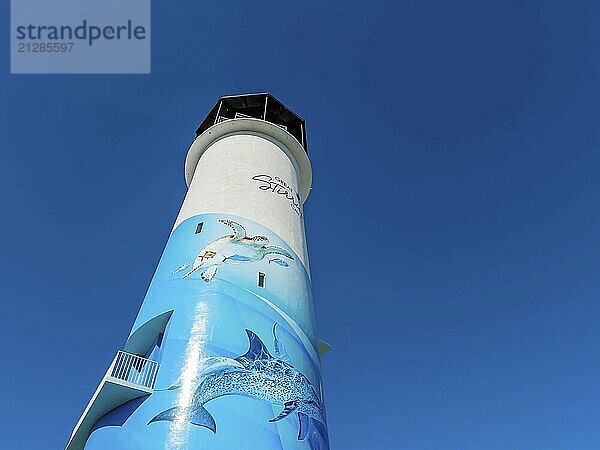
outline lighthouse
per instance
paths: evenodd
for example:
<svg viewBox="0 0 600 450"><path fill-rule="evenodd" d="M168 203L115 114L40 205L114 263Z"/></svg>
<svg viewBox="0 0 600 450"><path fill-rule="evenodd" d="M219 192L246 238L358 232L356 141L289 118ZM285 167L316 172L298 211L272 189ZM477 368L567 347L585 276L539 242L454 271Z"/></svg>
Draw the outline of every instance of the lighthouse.
<svg viewBox="0 0 600 450"><path fill-rule="evenodd" d="M320 357L329 347L316 336L304 223L304 204L311 189L312 173L308 155L304 120L269 93L221 97L198 127L185 161L185 178L188 190L157 268L127 340L114 357L73 431L66 448L70 450L246 449L261 450L289 449L328 450L329 445L320 371Z"/></svg>

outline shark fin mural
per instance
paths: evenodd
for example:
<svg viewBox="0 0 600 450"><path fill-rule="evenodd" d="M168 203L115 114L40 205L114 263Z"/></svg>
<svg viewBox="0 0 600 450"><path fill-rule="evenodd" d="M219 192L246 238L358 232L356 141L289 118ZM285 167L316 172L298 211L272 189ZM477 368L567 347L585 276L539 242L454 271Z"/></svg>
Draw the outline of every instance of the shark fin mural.
<svg viewBox="0 0 600 450"><path fill-rule="evenodd" d="M291 364L273 356L258 335L247 328L248 350L244 354L232 359L219 357L214 370L202 372L199 384L195 390L190 404L184 407L174 407L157 414L147 424L163 421L187 420L191 424L206 428L216 433L216 421L204 405L221 397L230 395L249 397L276 405L283 405L283 410L267 422L275 422L285 419L296 411L298 419L298 440L305 440L312 433L316 433L310 446L312 450L328 450L325 413L321 398L316 393L307 377L294 368ZM277 344L276 323L273 327L274 341L274 348Z"/></svg>

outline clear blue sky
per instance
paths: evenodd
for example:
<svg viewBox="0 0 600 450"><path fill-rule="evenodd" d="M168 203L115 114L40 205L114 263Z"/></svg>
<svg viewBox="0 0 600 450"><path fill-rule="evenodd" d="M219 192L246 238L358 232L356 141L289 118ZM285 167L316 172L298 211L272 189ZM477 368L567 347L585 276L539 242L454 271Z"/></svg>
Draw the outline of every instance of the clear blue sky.
<svg viewBox="0 0 600 450"><path fill-rule="evenodd" d="M13 450L61 449L112 357L128 335L184 195L183 161L196 126L220 95L256 91L270 91L306 118L315 183L305 211L320 335L335 346L322 362L332 449L427 449L597 449L600 445L600 175L600 6L598 2L417 1L323 2L153 2L152 75L76 76L8 75L8 2L2 3L0 191L2 195L0 281L3 315L0 337L4 343L0 379L0 447Z"/></svg>

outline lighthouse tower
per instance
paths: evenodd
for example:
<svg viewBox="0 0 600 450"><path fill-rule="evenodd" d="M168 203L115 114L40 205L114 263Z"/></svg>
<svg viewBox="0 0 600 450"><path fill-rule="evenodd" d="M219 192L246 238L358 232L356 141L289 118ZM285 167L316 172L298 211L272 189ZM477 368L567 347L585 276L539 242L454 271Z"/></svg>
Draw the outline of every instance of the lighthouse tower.
<svg viewBox="0 0 600 450"><path fill-rule="evenodd" d="M311 187L311 168L307 153L305 121L268 93L222 97L199 126L185 161L185 176L188 190L165 249L123 350L119 350L71 434L66 450L250 449L257 450L294 449L329 450L319 357L329 346L316 338L302 208Z"/></svg>

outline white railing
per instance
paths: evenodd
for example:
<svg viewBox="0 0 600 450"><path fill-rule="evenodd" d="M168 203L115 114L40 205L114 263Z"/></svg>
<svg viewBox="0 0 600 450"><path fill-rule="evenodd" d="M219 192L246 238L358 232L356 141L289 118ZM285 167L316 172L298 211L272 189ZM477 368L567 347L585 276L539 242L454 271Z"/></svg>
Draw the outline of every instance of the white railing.
<svg viewBox="0 0 600 450"><path fill-rule="evenodd" d="M154 388L159 363L155 361L133 354L119 350L112 363L107 373L107 376L152 389Z"/></svg>
<svg viewBox="0 0 600 450"><path fill-rule="evenodd" d="M256 117L254 117L250 115L245 114L237 112L236 112L234 116L234 119L245 118L250 118L252 119Z"/></svg>

